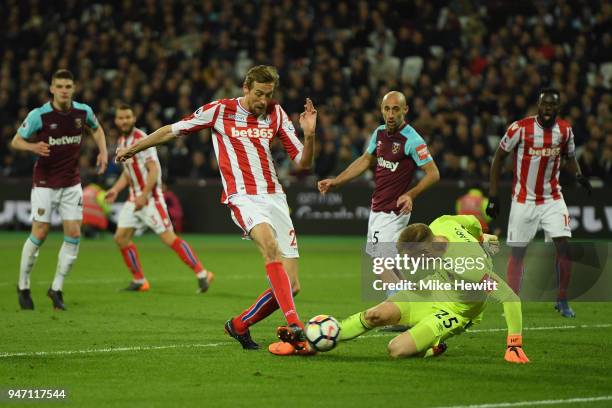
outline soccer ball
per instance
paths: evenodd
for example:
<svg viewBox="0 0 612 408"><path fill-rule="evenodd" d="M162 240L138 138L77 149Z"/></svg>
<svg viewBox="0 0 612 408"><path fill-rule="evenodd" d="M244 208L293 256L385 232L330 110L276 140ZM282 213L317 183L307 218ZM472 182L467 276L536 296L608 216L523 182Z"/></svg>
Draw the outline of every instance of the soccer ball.
<svg viewBox="0 0 612 408"><path fill-rule="evenodd" d="M309 342L316 351L324 352L332 350L337 344L341 328L338 322L334 317L327 315L318 315L309 320L306 327L306 336Z"/></svg>

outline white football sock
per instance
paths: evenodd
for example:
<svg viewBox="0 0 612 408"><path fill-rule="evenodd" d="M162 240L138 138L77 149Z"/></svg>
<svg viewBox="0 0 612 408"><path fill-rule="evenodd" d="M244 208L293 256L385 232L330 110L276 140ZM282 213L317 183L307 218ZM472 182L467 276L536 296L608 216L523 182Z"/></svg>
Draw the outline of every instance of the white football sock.
<svg viewBox="0 0 612 408"><path fill-rule="evenodd" d="M79 239L77 238L64 237L64 241L59 252L56 273L51 288L55 291L62 290L65 277L67 276L75 261L76 261L79 248Z"/></svg>
<svg viewBox="0 0 612 408"><path fill-rule="evenodd" d="M22 251L20 265L19 281L18 285L20 290L26 289L30 289L30 275L39 252L39 249L43 242L30 235L30 236L25 242Z"/></svg>

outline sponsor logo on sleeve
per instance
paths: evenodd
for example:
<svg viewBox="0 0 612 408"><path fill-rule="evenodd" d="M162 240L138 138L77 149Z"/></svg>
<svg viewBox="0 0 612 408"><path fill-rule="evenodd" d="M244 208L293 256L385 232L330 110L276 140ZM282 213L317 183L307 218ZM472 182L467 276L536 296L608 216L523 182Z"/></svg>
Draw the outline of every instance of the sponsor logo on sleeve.
<svg viewBox="0 0 612 408"><path fill-rule="evenodd" d="M427 145L423 144L422 144L415 148L419 160L424 160L430 157L430 154L428 150Z"/></svg>

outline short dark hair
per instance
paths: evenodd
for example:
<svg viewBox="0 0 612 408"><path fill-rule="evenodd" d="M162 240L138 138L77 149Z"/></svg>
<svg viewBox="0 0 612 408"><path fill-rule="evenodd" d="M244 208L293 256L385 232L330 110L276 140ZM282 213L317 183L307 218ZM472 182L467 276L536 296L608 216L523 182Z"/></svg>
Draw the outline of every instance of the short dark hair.
<svg viewBox="0 0 612 408"><path fill-rule="evenodd" d="M244 84L251 90L254 82L265 83L273 83L275 89L278 85L279 81L279 76L277 71L275 67L271 66L262 65L258 65L253 67L248 70L245 79Z"/></svg>
<svg viewBox="0 0 612 408"><path fill-rule="evenodd" d="M52 76L52 80L59 79L68 79L74 81L74 77L71 71L70 71L66 69L58 69Z"/></svg>
<svg viewBox="0 0 612 408"><path fill-rule="evenodd" d="M124 110L132 110L133 112L133 109L131 105L125 102L121 102L116 105L115 111Z"/></svg>
<svg viewBox="0 0 612 408"><path fill-rule="evenodd" d="M543 95L551 95L555 96L560 99L560 93L556 88L548 87L549 88L545 88L540 91L540 97Z"/></svg>

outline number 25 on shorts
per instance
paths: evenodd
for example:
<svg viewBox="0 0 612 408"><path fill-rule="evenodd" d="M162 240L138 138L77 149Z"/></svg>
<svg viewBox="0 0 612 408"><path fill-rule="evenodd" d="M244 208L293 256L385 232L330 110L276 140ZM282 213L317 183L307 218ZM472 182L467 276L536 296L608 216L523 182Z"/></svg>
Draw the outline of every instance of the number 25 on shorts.
<svg viewBox="0 0 612 408"><path fill-rule="evenodd" d="M438 319L442 320L442 322L445 328L451 328L453 325L453 323L458 324L458 320L456 317L446 318L444 317L449 315L449 313L441 309L438 309L440 313L436 313L435 315Z"/></svg>

